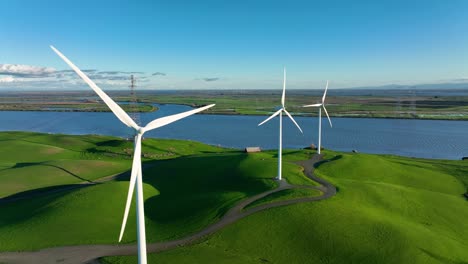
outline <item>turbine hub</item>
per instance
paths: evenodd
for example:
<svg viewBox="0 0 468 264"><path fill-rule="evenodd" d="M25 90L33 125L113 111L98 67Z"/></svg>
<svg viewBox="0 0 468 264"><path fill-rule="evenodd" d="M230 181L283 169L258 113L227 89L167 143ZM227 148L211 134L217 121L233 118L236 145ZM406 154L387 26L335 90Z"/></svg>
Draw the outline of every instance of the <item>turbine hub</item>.
<svg viewBox="0 0 468 264"><path fill-rule="evenodd" d="M135 132L140 135L143 135L144 133L143 128L141 127L137 128L139 129L135 129Z"/></svg>

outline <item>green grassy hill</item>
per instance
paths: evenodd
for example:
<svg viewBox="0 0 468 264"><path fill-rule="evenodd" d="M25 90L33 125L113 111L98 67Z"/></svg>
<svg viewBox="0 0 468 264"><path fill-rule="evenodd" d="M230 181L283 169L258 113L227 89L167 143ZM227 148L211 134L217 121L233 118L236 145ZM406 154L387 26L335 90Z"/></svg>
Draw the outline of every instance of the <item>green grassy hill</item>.
<svg viewBox="0 0 468 264"><path fill-rule="evenodd" d="M133 150L133 142L114 137L92 135L80 136L74 136L55 134L45 134L25 132L1 132L0 137L2 144L0 151L0 198L41 188L94 181L101 178L125 172L130 169ZM225 152L229 150L219 148L195 142L186 142L174 140L164 140L144 139L143 144L143 160L147 162L178 157L186 155L215 152Z"/></svg>
<svg viewBox="0 0 468 264"><path fill-rule="evenodd" d="M150 263L460 263L468 263L468 221L468 202L462 195L467 189L468 162L414 159L401 157L327 152L328 162L324 162L315 170L317 174L335 184L340 189L336 196L327 200L271 209L252 215L229 226L199 244L156 254L149 254ZM102 260L106 263L136 263L136 256L131 257L109 257Z"/></svg>
<svg viewBox="0 0 468 264"><path fill-rule="evenodd" d="M61 135L52 135L21 132L4 132L0 134L0 140L2 144L0 151L0 198L23 192L46 187L92 181L99 178L116 174L128 170L130 162L129 160L111 158L104 155L83 155L87 149L93 148L98 138L93 136L87 137L73 137Z"/></svg>
<svg viewBox="0 0 468 264"><path fill-rule="evenodd" d="M276 159L273 153L246 154L241 152L209 146L197 142L147 139L143 145L143 155L156 157L153 159L144 159L144 185L147 237L149 242L163 241L182 237L195 232L218 220L225 212L241 199L275 188L278 184L271 179L276 175ZM36 196L32 199L26 199L0 204L0 241L10 241L0 245L0 251L27 250L63 245L110 243L116 243L120 229L128 187L128 176L83 188ZM99 170L105 170L112 166L111 161L122 164L124 171L129 169L130 155L125 154L131 143L111 137L83 136L64 136L25 133L29 141L52 144L62 146L62 140L76 142L73 146L76 157L87 157L100 158L106 162ZM32 188L42 188L44 181L49 180L49 186L62 184L63 178L70 179L68 175L53 174L55 167L42 166L44 171L39 171L32 166L38 181L29 183ZM289 181L304 184L313 184L302 173L302 168L291 163L285 166ZM135 208L132 208L124 237L124 243L136 242ZM28 181L32 178L20 178L17 170L10 168L8 176L21 182ZM51 160L57 157L45 155L36 157L34 153L31 157L41 163L40 159ZM92 170L82 171L81 177L86 178L96 172ZM73 153L65 161L73 163ZM305 153L297 154L292 151L290 155L298 155L302 157ZM14 144L23 140L10 140ZM98 175L108 176L102 172ZM47 161L53 163L58 161Z"/></svg>
<svg viewBox="0 0 468 264"><path fill-rule="evenodd" d="M468 162L416 159L382 155L350 154L326 151L325 161L316 168L315 174L333 183L338 189L338 194L330 199L275 208L253 214L226 227L196 244L148 256L151 263L468 263L468 201L463 197L468 185ZM143 143L144 185L147 237L149 242L164 241L180 238L193 233L216 221L231 207L244 198L275 188L278 184L270 179L276 175L276 151L249 154L188 141L145 139ZM0 203L0 251L30 250L63 245L117 243L128 186L127 176L86 187L44 194L32 198ZM58 188L85 181L95 181L116 173L129 172L133 143L113 137L50 135L45 134L8 132L0 134L3 147L0 151L0 194L20 196L37 189ZM285 152L284 176L290 183L317 185L304 176L301 168L292 162L307 159L313 154L310 150ZM264 197L257 204L318 194L307 190L289 190ZM132 206L123 243L134 243L136 239L135 212ZM136 263L136 256L103 258L104 263Z"/></svg>

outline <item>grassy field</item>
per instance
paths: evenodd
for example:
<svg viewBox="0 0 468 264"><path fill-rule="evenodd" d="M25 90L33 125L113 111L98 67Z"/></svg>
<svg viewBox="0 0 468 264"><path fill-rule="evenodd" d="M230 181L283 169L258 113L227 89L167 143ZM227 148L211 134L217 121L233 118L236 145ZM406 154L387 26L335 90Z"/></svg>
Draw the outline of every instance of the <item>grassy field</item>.
<svg viewBox="0 0 468 264"><path fill-rule="evenodd" d="M327 200L272 209L254 214L231 225L198 244L156 254L150 254L149 263L468 263L468 243L465 239L468 235L468 201L461 195L467 191L468 161L427 160L375 155L338 153L326 151L329 162L324 162L316 169L316 173L336 185L339 191L335 197ZM102 259L103 263L136 263L136 256L128 257L109 257Z"/></svg>
<svg viewBox="0 0 468 264"><path fill-rule="evenodd" d="M327 100L327 108L331 116L338 117L404 118L429 119L468 120L468 96L433 96L402 91L385 94L380 91L371 90L354 94L345 90L335 92L330 90ZM139 91L138 96L139 108L135 111L146 112L155 110L151 104L156 103L164 103L181 104L193 106L198 106L216 103L216 107L207 110L202 114L257 115L266 115L272 112L280 103L280 90L222 91L197 91L172 92L170 93L150 91ZM98 103L96 95L89 92L50 92L14 94L0 94L0 110L69 111L110 111L103 103ZM305 108L301 106L321 102L322 91L313 93L309 91L292 90L288 91L287 102L288 110L296 115L314 116L318 114L316 108ZM126 91L110 91L111 97L120 102L128 102L132 100ZM131 110L128 104L122 104L125 110Z"/></svg>
<svg viewBox="0 0 468 264"><path fill-rule="evenodd" d="M328 96L327 101L327 109L331 116L336 117L358 117L383 118L437 119L460 120L468 120L468 97L448 97L410 96L397 97L383 96ZM142 101L149 102L185 104L196 106L212 103L216 103L216 107L207 113L226 114L259 115L266 115L272 112L279 105L280 91L276 92L256 94L214 94L210 96L203 93L199 94L169 95L148 96L142 97ZM320 102L322 96L308 96L297 92L288 95L286 103L289 111L294 112L295 115L312 116L318 115L318 110L315 108L304 108L301 106Z"/></svg>
<svg viewBox="0 0 468 264"><path fill-rule="evenodd" d="M42 91L40 92L6 92L0 93L0 111L40 111L93 112L110 112L110 110L103 102L99 101L97 95L92 91L81 91L77 92L63 91ZM151 112L159 109L151 104L140 103L136 104L129 104L136 99L129 97L127 92L127 96L121 96L116 99L120 104L123 109L127 112Z"/></svg>
<svg viewBox="0 0 468 264"><path fill-rule="evenodd" d="M194 245L149 255L150 263L467 263L468 257L468 201L463 196L468 187L468 161L427 160L383 155L352 154L325 151L327 159L316 168L315 173L338 187L338 195L326 200L281 207L259 212L232 224ZM230 208L241 199L275 188L277 183L271 179L276 175L276 151L249 154L188 141L147 139L143 141L144 168L144 185L147 237L149 242L164 241L180 238L193 233L216 221ZM30 250L63 245L117 243L128 185L126 177L83 188L68 190L0 204L0 251ZM115 137L53 135L19 132L3 132L0 136L2 142L0 188L2 192L17 195L23 191L75 183L81 181L56 168L60 167L87 180L96 180L109 174L128 171L130 166L132 143ZM302 168L292 162L309 158L313 151L285 151L284 177L291 183L317 185L303 176ZM267 196L252 206L277 200L317 195L304 190L290 190ZM129 220L123 243L134 243L136 239L135 221ZM136 256L102 258L103 263L136 263ZM74 165L74 162L100 162L99 173L84 166ZM22 187L5 187L3 180L13 183L16 178ZM133 207L128 218L135 219L135 212Z"/></svg>
<svg viewBox="0 0 468 264"><path fill-rule="evenodd" d="M66 102L62 103L58 102L26 102L18 103L14 102L10 103L7 102L0 105L0 111L44 111L67 112L110 112L110 110L104 103L72 102ZM150 112L157 111L158 108L150 104L138 104L134 105L126 104L121 104L122 109L123 109L127 112Z"/></svg>
<svg viewBox="0 0 468 264"><path fill-rule="evenodd" d="M107 138L94 136L88 137L71 137L60 135L50 135L20 132L5 132L0 134L0 140L2 143L2 148L0 148L0 198L19 193L47 187L84 182L90 182L99 178L116 174L128 170L130 160L112 158L105 155L85 155L84 152L95 147L93 141L104 140Z"/></svg>
<svg viewBox="0 0 468 264"><path fill-rule="evenodd" d="M244 210L264 204L272 203L281 200L298 199L296 198L310 197L319 196L323 193L321 191L314 189L285 189L287 190L282 190L266 196L258 200L253 202L245 207Z"/></svg>
<svg viewBox="0 0 468 264"><path fill-rule="evenodd" d="M1 132L0 139L2 146L0 150L0 198L19 193L47 187L86 182L91 182L97 179L129 171L133 150L133 143L120 138L91 135L82 136L54 135L24 132ZM185 142L174 140L163 140L145 139L143 143L143 160L150 163L155 160L168 159L188 155L212 152L226 152L227 150L194 142Z"/></svg>
<svg viewBox="0 0 468 264"><path fill-rule="evenodd" d="M147 237L149 242L170 240L191 234L216 221L231 207L241 199L276 187L277 183L272 179L276 173L276 158L273 152L246 154L238 151L210 146L195 142L187 141L147 139L143 141L143 156L151 156L151 159L144 159L144 185ZM0 242L0 251L13 250L29 250L61 245L108 243L116 243L121 223L129 181L120 179L72 190L0 204L0 241L9 241L5 243ZM10 132L0 134L5 145L22 144L61 151L49 151L45 154L38 154L34 148L30 157L19 149L10 146L11 156L9 162L21 158L28 157L29 162L55 162L60 159L70 161L74 158L86 157L88 161L98 159L103 162L112 161L122 166L124 171L129 169L131 142L111 137L93 136L73 136ZM62 185L63 178L75 180L67 175L55 175L55 167L41 165L43 171L20 178L20 182L28 182L30 188L41 188L45 185L50 186ZM314 184L303 175L301 167L292 163L287 163L284 168L290 182L296 182L309 185ZM136 228L135 221L129 221L123 243L136 242ZM105 169L100 175L96 176L92 170L81 171L80 177L89 179L107 175L104 171L115 166L106 162L99 170ZM285 155L289 159L302 158L311 154L290 152ZM14 169L8 169L6 175L15 180L19 172ZM2 191L16 192L1 184ZM135 219L134 207L132 208L129 219ZM38 177L34 182L29 183L31 177ZM20 193L24 190L19 188L15 191Z"/></svg>

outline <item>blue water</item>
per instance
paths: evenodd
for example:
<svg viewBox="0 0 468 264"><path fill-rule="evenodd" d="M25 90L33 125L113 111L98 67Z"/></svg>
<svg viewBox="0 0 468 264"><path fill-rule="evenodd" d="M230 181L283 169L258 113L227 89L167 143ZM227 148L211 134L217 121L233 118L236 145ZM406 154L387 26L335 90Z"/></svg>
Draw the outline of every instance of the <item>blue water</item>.
<svg viewBox="0 0 468 264"><path fill-rule="evenodd" d="M358 150L359 152L372 153L393 154L412 157L459 159L463 156L468 156L468 121L417 120L395 119L347 118L333 118L333 128L329 128L327 120L323 119L322 144L325 148L342 151ZM278 142L278 118L274 119L260 127L256 125L267 117L265 116L195 115L145 134L146 137L188 139L225 147L242 148L249 146L259 146L264 149L276 149ZM131 130L124 125L111 113L71 112L37 112L5 111L0 113L0 131L29 131L72 134L98 134L128 137L132 134ZM313 117L294 117L304 131L304 135L285 117L283 117L283 143L285 148L297 149L308 146L312 143L317 144L317 133L318 119ZM155 118L192 109L188 106L176 105L158 105L159 111L140 115L141 123L146 124Z"/></svg>

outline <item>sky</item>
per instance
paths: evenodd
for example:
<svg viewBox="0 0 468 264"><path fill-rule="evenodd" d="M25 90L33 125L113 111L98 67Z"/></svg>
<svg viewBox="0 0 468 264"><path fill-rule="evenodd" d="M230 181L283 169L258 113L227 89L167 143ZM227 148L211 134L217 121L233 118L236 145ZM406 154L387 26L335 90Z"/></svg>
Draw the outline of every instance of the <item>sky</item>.
<svg viewBox="0 0 468 264"><path fill-rule="evenodd" d="M468 0L356 1L273 1L227 1L135 1L27 1L17 0L0 3L0 90L60 89L64 90L87 89L85 85L48 46L53 45L90 76L103 89L128 89L130 74L135 74L139 89L278 89L282 87L283 67L287 68L287 87L291 89L323 89L326 80L330 80L330 88L340 88L402 84L406 85L432 83L468 82Z"/></svg>

